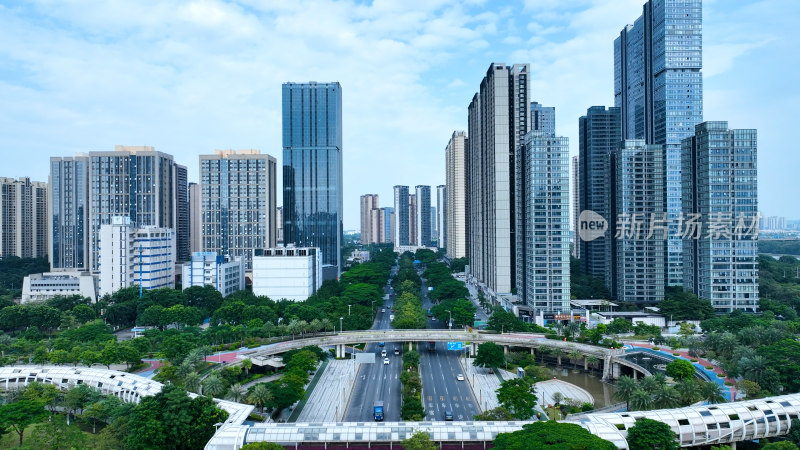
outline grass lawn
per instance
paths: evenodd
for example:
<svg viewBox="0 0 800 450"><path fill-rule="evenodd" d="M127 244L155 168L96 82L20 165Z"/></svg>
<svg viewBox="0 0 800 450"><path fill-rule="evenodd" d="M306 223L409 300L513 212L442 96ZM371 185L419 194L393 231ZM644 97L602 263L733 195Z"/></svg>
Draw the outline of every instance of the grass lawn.
<svg viewBox="0 0 800 450"><path fill-rule="evenodd" d="M19 443L19 437L17 433L11 430L10 432L0 437L0 449L16 448L20 448ZM88 448L97 448L96 442L98 435L91 433L91 425L87 425L81 423L76 425L73 421L73 426L79 426L87 439L86 443ZM41 424L36 424L26 427L23 438L23 446L27 446L34 431ZM98 433L102 429L98 426Z"/></svg>

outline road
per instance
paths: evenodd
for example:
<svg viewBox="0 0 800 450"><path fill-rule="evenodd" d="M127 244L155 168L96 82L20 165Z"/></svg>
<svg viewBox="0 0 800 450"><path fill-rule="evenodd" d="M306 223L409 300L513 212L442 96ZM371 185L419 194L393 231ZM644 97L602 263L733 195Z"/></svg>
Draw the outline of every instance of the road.
<svg viewBox="0 0 800 450"><path fill-rule="evenodd" d="M418 343L418 350L421 356L420 365L422 374L423 392L424 397L423 402L427 420L444 420L445 411L452 411L454 420L472 420L474 415L479 413L476 403L471 390L466 381L457 381L456 377L462 370L458 361L459 356L463 356L463 352L457 351L447 351L447 342L437 342L435 352L429 352L427 343ZM432 302L427 295L427 286L423 279L421 296L423 305L426 309L432 307ZM447 328L447 323L442 321L429 319L427 328Z"/></svg>
<svg viewBox="0 0 800 450"><path fill-rule="evenodd" d="M399 375L402 368L402 362L401 355L394 355L394 349L399 348L402 353L401 343L395 342L386 342L385 347L390 364L384 365L382 356L380 355L382 348L376 343L367 344L364 351L375 353L375 364L360 364L352 396L345 417L345 421L354 422L373 421L373 407L374 401L384 401L384 421L400 421L401 393L401 384L399 380ZM386 302L385 313L378 313L371 329L375 330L386 329L392 329L389 318L391 314L390 309L393 302L394 293L390 286L384 286L384 293L390 295L390 300ZM392 268L392 277L394 276L396 268Z"/></svg>

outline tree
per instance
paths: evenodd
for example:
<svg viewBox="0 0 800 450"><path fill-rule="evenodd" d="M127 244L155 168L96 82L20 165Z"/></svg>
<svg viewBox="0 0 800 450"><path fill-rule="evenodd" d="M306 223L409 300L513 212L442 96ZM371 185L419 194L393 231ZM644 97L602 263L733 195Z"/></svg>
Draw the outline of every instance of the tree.
<svg viewBox="0 0 800 450"><path fill-rule="evenodd" d="M641 388L637 389L631 394L629 402L629 410L635 411L648 410L652 409L654 405L654 400L652 395L648 392Z"/></svg>
<svg viewBox="0 0 800 450"><path fill-rule="evenodd" d="M674 387L667 385L659 385L654 394L654 408L663 409L675 408L680 406L679 395Z"/></svg>
<svg viewBox="0 0 800 450"><path fill-rule="evenodd" d="M682 406L688 406L702 399L702 393L697 383L696 383L691 379L687 379L678 384L676 388L680 402L681 402Z"/></svg>
<svg viewBox="0 0 800 450"><path fill-rule="evenodd" d="M486 342L479 345L477 355L473 363L474 366L494 369L505 364L505 357L503 348L492 342Z"/></svg>
<svg viewBox="0 0 800 450"><path fill-rule="evenodd" d="M220 378L217 374L213 373L206 378L202 383L203 389L203 394L213 397L219 397L225 392L226 388L224 381Z"/></svg>
<svg viewBox="0 0 800 450"><path fill-rule="evenodd" d="M673 320L703 320L712 318L716 315L710 301L698 298L697 296L689 292L684 291L679 287L666 287L665 299L658 304L659 308L659 313L665 317L669 317Z"/></svg>
<svg viewBox="0 0 800 450"><path fill-rule="evenodd" d="M522 430L511 433L499 433L493 443L496 450L513 450L546 449L550 448L557 449L584 450L614 450L618 448L612 443L592 434L577 424L548 421L523 425Z"/></svg>
<svg viewBox="0 0 800 450"><path fill-rule="evenodd" d="M526 379L515 378L503 381L497 391L497 398L502 407L510 411L515 418L521 420L527 420L533 415L536 404L537 398L534 392L534 386Z"/></svg>
<svg viewBox="0 0 800 450"><path fill-rule="evenodd" d="M48 413L44 408L44 402L41 400L35 400L22 398L14 402L0 406L0 428L9 428L18 434L19 440L19 445L22 446L25 428L33 424L38 423L44 420L48 417Z"/></svg>
<svg viewBox="0 0 800 450"><path fill-rule="evenodd" d="M72 314L77 322L81 324L94 320L97 316L93 308L87 305L83 304L79 304L72 309Z"/></svg>
<svg viewBox="0 0 800 450"><path fill-rule="evenodd" d="M792 442L786 441L778 441L776 442L768 443L761 447L761 450L798 450L798 446Z"/></svg>
<svg viewBox="0 0 800 450"><path fill-rule="evenodd" d="M619 378L616 384L616 390L614 394L615 398L621 401L626 402L626 408L630 406L630 400L633 393L638 389L638 385L637 381L632 378L628 376L623 376Z"/></svg>
<svg viewBox="0 0 800 450"><path fill-rule="evenodd" d="M250 358L246 358L241 361L242 368L245 370L245 375L249 375L249 371L252 367L253 364L251 359Z"/></svg>
<svg viewBox="0 0 800 450"><path fill-rule="evenodd" d="M527 325L514 314L515 313L505 311L501 308L496 308L493 312L487 323L487 329L499 332L518 331L527 331Z"/></svg>
<svg viewBox="0 0 800 450"><path fill-rule="evenodd" d="M666 369L666 374L671 377L677 380L682 380L691 379L695 373L695 369L693 365L688 361L681 359L676 359L667 364Z"/></svg>
<svg viewBox="0 0 800 450"><path fill-rule="evenodd" d="M263 414L263 409L265 405L269 403L272 399L272 393L267 385L263 383L260 383L255 385L255 386L247 397L247 401L258 407Z"/></svg>
<svg viewBox="0 0 800 450"><path fill-rule="evenodd" d="M703 382L700 386L701 395L704 400L709 403L714 404L718 403L722 403L726 401L726 399L722 392L721 386L713 381Z"/></svg>
<svg viewBox="0 0 800 450"><path fill-rule="evenodd" d="M678 437L667 424L655 420L644 418L636 420L635 425L628 430L627 440L631 450L647 449L662 450L677 450L681 447L678 442Z"/></svg>
<svg viewBox="0 0 800 450"><path fill-rule="evenodd" d="M420 360L420 355L416 350L411 350L403 353L402 359L404 363L404 367L407 365L414 368L418 367Z"/></svg>
<svg viewBox="0 0 800 450"><path fill-rule="evenodd" d="M423 406L419 398L415 396L408 396L403 398L403 404L401 410L401 416L402 420L413 421L420 421L424 419L425 413Z"/></svg>
<svg viewBox="0 0 800 450"><path fill-rule="evenodd" d="M80 415L85 407L94 402L99 400L100 396L98 391L85 384L80 384L69 389L64 396L64 402L68 415L68 422L69 420L69 415L77 411Z"/></svg>
<svg viewBox="0 0 800 450"><path fill-rule="evenodd" d="M81 448L89 448L86 437L77 425L69 425L65 416L58 415L38 425L33 431L28 441L28 445L36 449L61 450L69 450Z"/></svg>
<svg viewBox="0 0 800 450"><path fill-rule="evenodd" d="M105 345L101 351L100 354L99 362L107 366L108 369L110 369L110 365L120 362L119 349L116 340L109 340Z"/></svg>
<svg viewBox="0 0 800 450"><path fill-rule="evenodd" d="M786 436L787 440L791 442L796 445L800 445L800 419L793 419L790 425L790 429Z"/></svg>
<svg viewBox="0 0 800 450"><path fill-rule="evenodd" d="M437 446L430 440L430 436L426 433L421 431L417 431L412 435L401 442L403 450L436 450Z"/></svg>
<svg viewBox="0 0 800 450"><path fill-rule="evenodd" d="M762 390L760 385L756 382L748 380L740 380L736 385L737 391L745 396L750 399L757 399L761 393Z"/></svg>
<svg viewBox="0 0 800 450"><path fill-rule="evenodd" d="M255 443L250 443L245 445L241 447L241 450L285 450L284 446L275 443L267 442L257 442Z"/></svg>
<svg viewBox="0 0 800 450"><path fill-rule="evenodd" d="M227 398L234 402L240 402L241 398L242 400L246 394L246 390L239 382L234 384L229 387L228 392Z"/></svg>
<svg viewBox="0 0 800 450"><path fill-rule="evenodd" d="M493 409L485 411L477 415L473 416L473 419L477 421L510 421L514 419L514 417L510 411L502 407L498 407Z"/></svg>

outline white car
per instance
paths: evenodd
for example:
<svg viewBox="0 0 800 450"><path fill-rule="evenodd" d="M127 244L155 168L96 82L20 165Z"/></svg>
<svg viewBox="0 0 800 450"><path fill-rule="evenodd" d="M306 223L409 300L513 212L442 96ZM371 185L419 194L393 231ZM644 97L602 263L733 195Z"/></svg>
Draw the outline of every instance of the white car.
<svg viewBox="0 0 800 450"><path fill-rule="evenodd" d="M381 313L385 313L386 310L385 309L381 309Z"/></svg>
<svg viewBox="0 0 800 450"><path fill-rule="evenodd" d="M457 381L464 381L464 378L463 374L458 374L457 377Z"/></svg>
<svg viewBox="0 0 800 450"><path fill-rule="evenodd" d="M388 365L390 362L389 358L384 358L383 364L386 365Z"/></svg>
<svg viewBox="0 0 800 450"><path fill-rule="evenodd" d="M432 321L436 321L436 317L434 316L432 316L431 319Z"/></svg>

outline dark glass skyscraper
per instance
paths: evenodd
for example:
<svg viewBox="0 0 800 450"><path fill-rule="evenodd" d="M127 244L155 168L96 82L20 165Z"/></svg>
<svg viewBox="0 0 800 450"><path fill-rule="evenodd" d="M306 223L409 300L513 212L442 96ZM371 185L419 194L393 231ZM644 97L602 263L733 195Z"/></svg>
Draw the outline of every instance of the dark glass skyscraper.
<svg viewBox="0 0 800 450"><path fill-rule="evenodd" d="M283 203L284 241L302 247L317 247L321 249L323 265L335 266L337 275L340 269L340 256L343 231L342 168L342 98L341 87L338 82L328 83L309 82L305 83L284 83L282 89L283 162Z"/></svg>
<svg viewBox="0 0 800 450"><path fill-rule="evenodd" d="M646 144L663 145L665 154L665 203L671 227L677 227L681 207L681 140L694 134L696 124L702 122L703 113L702 74L702 0L651 0L644 4L643 13L633 24L625 27L614 43L615 91L615 105L621 109L622 139L643 139ZM681 240L676 228L670 228L667 250L667 285L682 285L683 281Z"/></svg>

